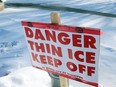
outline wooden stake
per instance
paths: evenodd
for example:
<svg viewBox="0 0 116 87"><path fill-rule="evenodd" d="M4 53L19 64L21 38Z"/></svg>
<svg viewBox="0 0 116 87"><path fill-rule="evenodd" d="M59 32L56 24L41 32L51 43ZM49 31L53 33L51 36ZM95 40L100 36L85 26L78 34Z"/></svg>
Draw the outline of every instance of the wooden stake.
<svg viewBox="0 0 116 87"><path fill-rule="evenodd" d="M4 4L1 0L0 2L0 10L1 12L4 8Z"/></svg>
<svg viewBox="0 0 116 87"><path fill-rule="evenodd" d="M60 24L60 17L59 13L55 12L51 13L51 23L58 24ZM60 79L60 87L69 87L69 82L67 78L61 76L59 77Z"/></svg>
<svg viewBox="0 0 116 87"><path fill-rule="evenodd" d="M51 15L51 23L58 24L60 24L60 17L59 13L55 12L52 12Z"/></svg>
<svg viewBox="0 0 116 87"><path fill-rule="evenodd" d="M60 86L63 87L69 87L69 80L67 78L60 76Z"/></svg>

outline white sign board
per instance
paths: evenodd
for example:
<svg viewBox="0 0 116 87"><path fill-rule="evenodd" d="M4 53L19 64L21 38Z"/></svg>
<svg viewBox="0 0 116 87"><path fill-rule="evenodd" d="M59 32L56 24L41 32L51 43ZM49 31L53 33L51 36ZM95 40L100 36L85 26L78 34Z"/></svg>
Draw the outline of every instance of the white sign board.
<svg viewBox="0 0 116 87"><path fill-rule="evenodd" d="M46 23L30 22L24 22L23 20L22 24L24 28L25 34L26 39L29 50L31 55L32 65L37 68L56 74L75 80L91 85L98 87L98 66L100 47L100 30L98 29L89 28L81 27L76 27L64 25L58 25Z"/></svg>

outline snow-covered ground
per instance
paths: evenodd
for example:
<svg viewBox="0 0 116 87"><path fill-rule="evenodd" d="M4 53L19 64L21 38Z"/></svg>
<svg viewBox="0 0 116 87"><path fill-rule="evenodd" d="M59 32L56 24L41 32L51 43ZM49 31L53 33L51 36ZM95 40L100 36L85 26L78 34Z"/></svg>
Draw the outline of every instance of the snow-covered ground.
<svg viewBox="0 0 116 87"><path fill-rule="evenodd" d="M0 87L51 87L51 83L52 85L51 80L51 79L48 73L44 71L36 69L37 68L29 67L24 67L26 68L22 68L13 72L6 76L5 77L1 77L0 80ZM69 87L74 87L70 85L69 85Z"/></svg>
<svg viewBox="0 0 116 87"><path fill-rule="evenodd" d="M16 2L20 3L24 2L22 3L38 3L48 5L62 6L75 8L79 8L87 10L95 11L108 13L112 13L116 14L116 6L115 8L116 4L116 0L67 0L69 1L65 0L27 0L29 1L25 0L7 0L7 2L12 3L18 3Z"/></svg>
<svg viewBox="0 0 116 87"><path fill-rule="evenodd" d="M47 72L40 70L37 69L32 67L25 67L27 68L23 68L18 70L11 73L7 76L3 77L0 78L0 87L50 87L51 85L51 79L48 74Z"/></svg>
<svg viewBox="0 0 116 87"><path fill-rule="evenodd" d="M42 86L41 84L41 87L46 87L50 86L50 80L49 76L47 76L46 72L42 71L32 68L24 68L17 71L14 71L25 66L31 66L30 62L30 58L28 54L29 54L27 49L25 40L22 26L21 25L21 21L24 20L33 21L40 22L38 21L45 22L50 22L50 16L51 10L47 10L28 8L15 8L11 7L13 8L6 8L4 11L0 12L0 44L4 42L6 42L10 43L14 41L18 41L17 45L13 47L10 46L6 47L1 47L0 49L2 49L5 51L2 53L0 53L0 75L5 77L1 77L0 80L0 87L30 87L34 86L35 87L39 87L41 83L45 80L45 82L47 83ZM61 15L62 24L72 25L88 27L100 28L104 33L101 37L101 49L100 53L99 74L99 83L104 87L115 87L116 85L116 67L115 69L116 63L116 56L115 58L116 50L116 44L115 46L116 38L116 33L115 35L116 29L116 18L112 17L108 17L95 15L85 14L73 12L59 11ZM22 1L26 3L27 2L48 4L52 4L62 6L66 6L75 8L79 8L89 10L103 12L109 13L116 14L116 0L73 0L69 1L65 0L34 0L30 1L24 0L7 0L7 2L20 2ZM75 81L70 80L70 84L74 87L91 87ZM40 75L38 74L36 77L36 73L43 73L44 72L47 78L46 77L46 81L44 75ZM21 53L18 58L18 52L22 52ZM6 75L9 74L7 77L3 75ZM10 72L14 72L10 74L9 75Z"/></svg>

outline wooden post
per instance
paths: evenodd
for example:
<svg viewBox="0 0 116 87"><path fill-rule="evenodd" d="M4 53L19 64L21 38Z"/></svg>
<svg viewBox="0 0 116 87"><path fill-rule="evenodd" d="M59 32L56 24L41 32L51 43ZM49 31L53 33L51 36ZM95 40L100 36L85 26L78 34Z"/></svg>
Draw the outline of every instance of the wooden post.
<svg viewBox="0 0 116 87"><path fill-rule="evenodd" d="M0 10L1 12L4 8L4 3L0 0Z"/></svg>
<svg viewBox="0 0 116 87"><path fill-rule="evenodd" d="M60 14L56 12L52 12L54 13L51 13L51 23L58 24L60 24ZM60 87L69 87L69 82L67 78L60 76L59 75L60 81Z"/></svg>

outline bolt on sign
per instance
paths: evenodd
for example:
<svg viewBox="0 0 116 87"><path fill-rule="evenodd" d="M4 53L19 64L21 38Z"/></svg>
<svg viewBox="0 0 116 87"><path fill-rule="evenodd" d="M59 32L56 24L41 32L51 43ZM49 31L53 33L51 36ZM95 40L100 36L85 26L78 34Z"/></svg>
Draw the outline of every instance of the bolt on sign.
<svg viewBox="0 0 116 87"><path fill-rule="evenodd" d="M32 62L32 66L46 71L49 72L63 76L67 78L75 80L80 82L98 87L98 66L100 47L100 29L89 28L81 27L77 27L64 25L52 24L48 23L32 22L27 22L23 21L22 24L23 25L26 39L28 48L29 48L30 53Z"/></svg>

